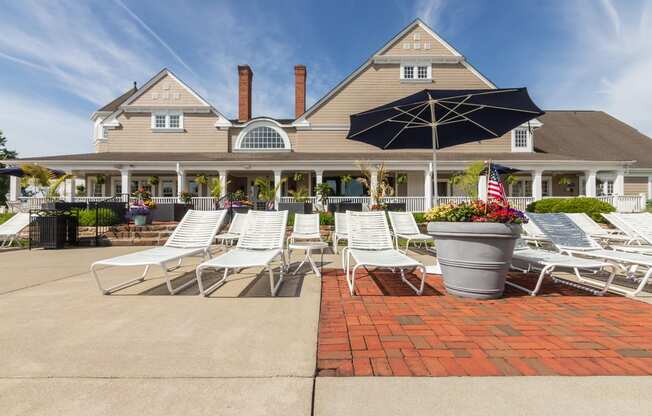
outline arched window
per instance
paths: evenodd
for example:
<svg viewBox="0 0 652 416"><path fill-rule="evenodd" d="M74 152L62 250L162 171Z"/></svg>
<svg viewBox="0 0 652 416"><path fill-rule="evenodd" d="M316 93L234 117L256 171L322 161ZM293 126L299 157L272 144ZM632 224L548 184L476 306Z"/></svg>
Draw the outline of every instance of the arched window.
<svg viewBox="0 0 652 416"><path fill-rule="evenodd" d="M276 126L270 121L262 121L260 122L252 123L241 132L237 139L235 149L248 151L265 150L279 151L286 150L290 150L290 144L286 133L280 128Z"/></svg>

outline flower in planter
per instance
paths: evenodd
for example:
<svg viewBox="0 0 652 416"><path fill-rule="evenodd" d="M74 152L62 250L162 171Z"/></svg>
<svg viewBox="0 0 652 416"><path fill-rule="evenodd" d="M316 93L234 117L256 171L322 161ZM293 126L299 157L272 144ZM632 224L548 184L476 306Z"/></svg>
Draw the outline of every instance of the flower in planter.
<svg viewBox="0 0 652 416"><path fill-rule="evenodd" d="M452 204L441 205L430 210L424 216L427 221L438 222L484 222L521 224L529 221L522 211L509 207L503 206L495 202L490 202L486 203L480 200L475 201Z"/></svg>
<svg viewBox="0 0 652 416"><path fill-rule="evenodd" d="M133 219L137 216L146 216L150 213L150 208L142 201L139 200L130 205L129 209L126 215L127 219Z"/></svg>
<svg viewBox="0 0 652 416"><path fill-rule="evenodd" d="M192 194L188 192L182 192L179 194L179 198L184 204L189 205L192 203Z"/></svg>

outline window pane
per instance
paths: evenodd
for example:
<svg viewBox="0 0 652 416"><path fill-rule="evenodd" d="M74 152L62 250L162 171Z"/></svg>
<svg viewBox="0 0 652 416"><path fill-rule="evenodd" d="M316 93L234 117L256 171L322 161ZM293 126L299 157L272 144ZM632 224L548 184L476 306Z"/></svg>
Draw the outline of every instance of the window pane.
<svg viewBox="0 0 652 416"><path fill-rule="evenodd" d="M518 148L526 148L528 144L528 134L527 129L523 128L519 128L514 130L514 146Z"/></svg>
<svg viewBox="0 0 652 416"><path fill-rule="evenodd" d="M163 197L173 197L174 195L174 186L172 181L163 181L162 184L162 191Z"/></svg>
<svg viewBox="0 0 652 416"><path fill-rule="evenodd" d="M246 134L241 143L240 149L285 149L285 143L283 139L277 131L270 127L262 126L253 129Z"/></svg>
<svg viewBox="0 0 652 416"><path fill-rule="evenodd" d="M195 197L199 196L199 185L194 181L190 181L189 184L188 189L190 194Z"/></svg>
<svg viewBox="0 0 652 416"><path fill-rule="evenodd" d="M171 128L179 128L180 126L180 116L178 115L170 115L169 118L170 125L168 126Z"/></svg>
<svg viewBox="0 0 652 416"><path fill-rule="evenodd" d="M158 128L165 128L166 126L166 119L165 115L156 115L155 118L155 127Z"/></svg>
<svg viewBox="0 0 652 416"><path fill-rule="evenodd" d="M414 77L414 68L410 66L405 66L404 69L404 78L407 79L413 79Z"/></svg>
<svg viewBox="0 0 652 416"><path fill-rule="evenodd" d="M417 74L419 79L427 79L427 71L428 67L426 66L418 66L417 69Z"/></svg>

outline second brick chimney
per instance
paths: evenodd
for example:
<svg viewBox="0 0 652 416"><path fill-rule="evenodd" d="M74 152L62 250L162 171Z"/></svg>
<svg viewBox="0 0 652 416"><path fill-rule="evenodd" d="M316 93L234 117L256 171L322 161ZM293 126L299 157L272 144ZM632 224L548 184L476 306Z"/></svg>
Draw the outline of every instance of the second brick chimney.
<svg viewBox="0 0 652 416"><path fill-rule="evenodd" d="M251 119L252 113L252 98L251 94L252 90L252 83L253 73L249 65L238 65L238 72L239 81L238 92L239 96L238 111L238 122L245 122Z"/></svg>
<svg viewBox="0 0 652 416"><path fill-rule="evenodd" d="M306 83L307 71L305 65L296 65L295 68L295 118L299 118L306 110Z"/></svg>

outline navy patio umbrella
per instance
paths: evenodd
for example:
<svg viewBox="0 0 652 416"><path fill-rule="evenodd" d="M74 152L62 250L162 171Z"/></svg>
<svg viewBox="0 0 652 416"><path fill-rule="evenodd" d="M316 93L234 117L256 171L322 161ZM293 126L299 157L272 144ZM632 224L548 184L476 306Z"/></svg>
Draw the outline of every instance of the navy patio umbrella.
<svg viewBox="0 0 652 416"><path fill-rule="evenodd" d="M0 175L11 176L22 177L27 174L19 167L9 167L7 168L0 168ZM54 177L60 177L66 174L63 171L54 169L48 169Z"/></svg>
<svg viewBox="0 0 652 416"><path fill-rule="evenodd" d="M499 137L525 123L545 113L534 104L529 96L526 88L508 88L502 89L467 90L436 90L426 89L388 104L350 116L350 128L347 138L376 146L383 149L433 149L433 180L436 184L436 150L474 141Z"/></svg>

